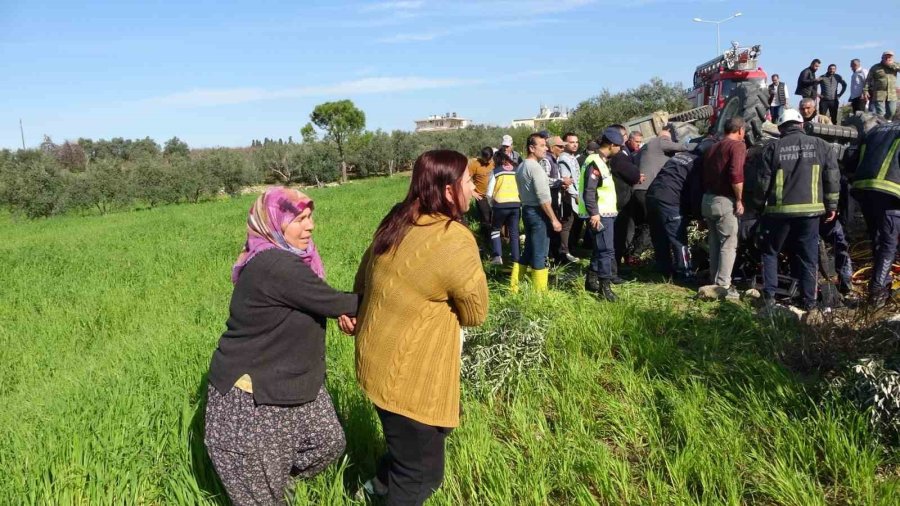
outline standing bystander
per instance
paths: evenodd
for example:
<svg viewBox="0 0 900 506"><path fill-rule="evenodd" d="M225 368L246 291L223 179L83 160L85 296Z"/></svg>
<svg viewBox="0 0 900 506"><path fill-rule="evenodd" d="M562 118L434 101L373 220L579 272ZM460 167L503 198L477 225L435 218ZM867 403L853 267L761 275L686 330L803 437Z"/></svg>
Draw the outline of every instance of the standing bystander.
<svg viewBox="0 0 900 506"><path fill-rule="evenodd" d="M563 228L552 208L550 186L547 174L539 162L544 159L547 150L546 141L538 134L531 134L526 141L527 157L516 169L516 182L522 206L522 213L526 236L519 277L524 275L526 268L530 268L534 285L537 291L548 291L548 278L547 259L549 251L549 238L552 231L558 232Z"/></svg>
<svg viewBox="0 0 900 506"><path fill-rule="evenodd" d="M713 284L727 289L729 299L740 296L731 284L731 275L735 260L738 242L739 218L744 213L743 198L744 168L747 150L744 140L745 132L745 121L739 117L733 117L725 122L724 129L725 138L716 144L705 154L703 166L702 182L704 193L702 204L702 214L708 225L709 235L710 277Z"/></svg>
<svg viewBox="0 0 900 506"><path fill-rule="evenodd" d="M827 68L826 74L820 78L819 84L820 88L819 100L819 112L830 117L832 124L837 124L837 120L839 101L840 97L844 94L847 88L847 84L842 77L836 73L836 64L830 64ZM840 91L837 90L840 85Z"/></svg>
<svg viewBox="0 0 900 506"><path fill-rule="evenodd" d="M795 93L803 98L810 98L814 100L817 98L817 88L820 78L816 78L815 74L820 66L821 62L819 59L814 59L807 68L803 69L798 78L797 89L796 87Z"/></svg>
<svg viewBox="0 0 900 506"><path fill-rule="evenodd" d="M486 196L488 183L492 172L494 168L493 151L492 147L483 147L479 156L470 160L468 166L468 170L475 185L474 202L474 207L479 223L479 238L481 239L480 250L486 252L490 250L491 230L491 208Z"/></svg>
<svg viewBox="0 0 900 506"><path fill-rule="evenodd" d="M770 106L770 114L772 121L776 121L784 107L789 107L785 84L780 81L780 76L777 74L772 74L772 82L769 86Z"/></svg>
<svg viewBox="0 0 900 506"><path fill-rule="evenodd" d="M866 104L867 100L863 97L863 91L868 74L867 70L862 67L859 59L852 59L850 65L852 72L850 84L850 102L853 112L866 111ZM773 117L773 120L778 119Z"/></svg>
<svg viewBox="0 0 900 506"><path fill-rule="evenodd" d="M897 96L896 87L897 74L900 70L900 64L894 62L894 53L891 49L883 53L880 63L873 65L869 71L864 89L863 96L873 101L875 113L884 116L887 120L892 120L896 111Z"/></svg>

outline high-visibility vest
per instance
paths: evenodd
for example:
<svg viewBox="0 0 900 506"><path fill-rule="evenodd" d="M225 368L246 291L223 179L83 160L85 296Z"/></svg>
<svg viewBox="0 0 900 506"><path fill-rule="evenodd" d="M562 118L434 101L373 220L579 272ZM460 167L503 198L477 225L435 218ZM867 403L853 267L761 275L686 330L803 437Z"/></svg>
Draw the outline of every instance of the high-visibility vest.
<svg viewBox="0 0 900 506"><path fill-rule="evenodd" d="M593 170L589 168L593 163L600 171L601 184L596 188L598 212L601 215L617 214L617 203L615 187L612 179L610 170L602 157L598 154L592 154L586 158L582 166L580 182L579 188L582 189L582 197L579 202L579 213L583 216L587 216L587 210L585 204L584 194L587 190L587 179L591 174Z"/></svg>
<svg viewBox="0 0 900 506"><path fill-rule="evenodd" d="M495 169L493 173L494 181L493 193L492 198L496 204L518 204L520 200L516 179L516 171L507 171L500 167L499 169Z"/></svg>

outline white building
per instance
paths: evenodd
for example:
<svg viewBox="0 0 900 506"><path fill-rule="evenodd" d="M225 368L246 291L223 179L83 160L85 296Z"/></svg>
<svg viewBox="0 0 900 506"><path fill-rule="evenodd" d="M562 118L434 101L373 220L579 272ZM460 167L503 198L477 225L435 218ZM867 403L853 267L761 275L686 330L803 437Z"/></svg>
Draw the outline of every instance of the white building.
<svg viewBox="0 0 900 506"><path fill-rule="evenodd" d="M419 132L451 130L461 129L466 127L470 124L470 120L458 116L456 112L450 113L449 112L442 115L434 115L424 119L415 121L416 126L414 131Z"/></svg>
<svg viewBox="0 0 900 506"><path fill-rule="evenodd" d="M525 126L533 130L545 130L550 123L556 121L563 121L568 119L568 109L564 109L557 105L552 110L548 107L541 105L540 110L538 115L532 118L514 119L510 126L515 127Z"/></svg>

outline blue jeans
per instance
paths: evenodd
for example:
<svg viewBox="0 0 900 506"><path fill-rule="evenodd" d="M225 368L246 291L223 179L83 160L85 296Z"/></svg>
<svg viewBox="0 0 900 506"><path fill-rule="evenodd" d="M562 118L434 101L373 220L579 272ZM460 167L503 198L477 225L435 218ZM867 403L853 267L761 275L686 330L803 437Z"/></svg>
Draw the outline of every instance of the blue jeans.
<svg viewBox="0 0 900 506"><path fill-rule="evenodd" d="M770 108L771 120L773 123L777 123L778 119L780 116L784 106L771 106Z"/></svg>
<svg viewBox="0 0 900 506"><path fill-rule="evenodd" d="M520 258L519 228L520 212L519 207L504 208L496 207L493 210L491 236L494 257L502 257L501 229L503 225L506 225L510 239L510 247L511 257L514 262L519 262Z"/></svg>
<svg viewBox="0 0 900 506"><path fill-rule="evenodd" d="M613 275L613 266L615 262L614 245L614 235L615 217L601 217L602 230L597 231L590 227L590 223L586 224L592 233L593 242L592 254L589 269L598 274L599 279L612 279Z"/></svg>
<svg viewBox="0 0 900 506"><path fill-rule="evenodd" d="M691 263L690 251L687 245L687 223L682 217L679 207L648 198L647 202L651 239L653 243L657 270L667 276L675 274L682 278L690 275Z"/></svg>
<svg viewBox="0 0 900 506"><path fill-rule="evenodd" d="M897 101L891 101L883 100L877 101L873 100L872 103L874 106L874 112L879 115L884 117L889 120L893 119L893 117L896 111L896 107Z"/></svg>
<svg viewBox="0 0 900 506"><path fill-rule="evenodd" d="M815 304L817 299L818 255L819 224L821 216L807 217L776 217L763 215L760 221L762 236L761 252L764 295L768 298L774 297L778 282L778 256L789 237L796 262L791 262L798 269L791 274L799 280L804 306L808 307Z"/></svg>
<svg viewBox="0 0 900 506"><path fill-rule="evenodd" d="M552 229L550 220L541 207L537 206L522 206L522 213L526 235L524 249L520 263L526 266L529 266L536 270L541 270L546 268L550 241L548 231Z"/></svg>

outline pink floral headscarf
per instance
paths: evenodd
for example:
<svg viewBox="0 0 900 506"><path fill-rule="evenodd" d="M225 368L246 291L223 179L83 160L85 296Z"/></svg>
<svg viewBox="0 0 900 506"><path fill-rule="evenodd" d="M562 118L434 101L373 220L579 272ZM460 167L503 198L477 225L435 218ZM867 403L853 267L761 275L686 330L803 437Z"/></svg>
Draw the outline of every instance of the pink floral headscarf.
<svg viewBox="0 0 900 506"><path fill-rule="evenodd" d="M283 235L283 229L307 208L313 209L313 201L307 196L299 191L280 187L271 187L257 199L250 209L247 224L247 240L232 269L232 282L236 283L243 267L258 253L273 248L281 249L297 255L320 278L325 279L324 266L312 238L304 251L289 245Z"/></svg>

